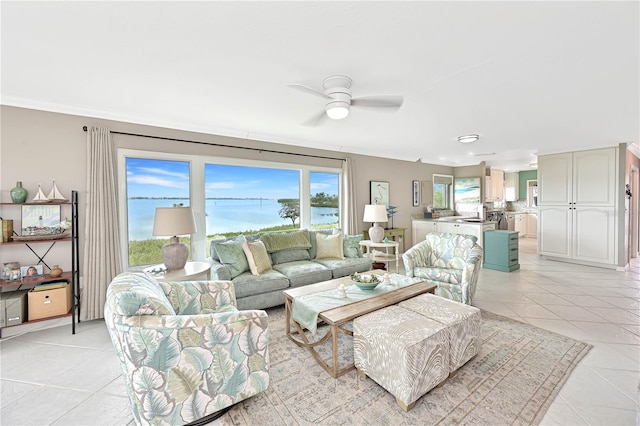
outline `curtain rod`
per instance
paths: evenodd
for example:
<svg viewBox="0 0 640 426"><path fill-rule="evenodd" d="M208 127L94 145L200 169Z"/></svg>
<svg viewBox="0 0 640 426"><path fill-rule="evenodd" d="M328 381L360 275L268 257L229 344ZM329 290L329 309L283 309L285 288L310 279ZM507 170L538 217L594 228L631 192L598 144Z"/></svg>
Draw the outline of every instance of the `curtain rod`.
<svg viewBox="0 0 640 426"><path fill-rule="evenodd" d="M306 154L281 151L249 147L236 146L209 142L195 141L183 139L172 138L157 136L141 134L113 131L110 130L110 133L115 134L132 136L164 140L190 143L214 146L220 147L240 149L263 152L299 156L324 159L343 161L347 160L344 158L340 158ZM89 127L83 126L83 131L87 132Z"/></svg>

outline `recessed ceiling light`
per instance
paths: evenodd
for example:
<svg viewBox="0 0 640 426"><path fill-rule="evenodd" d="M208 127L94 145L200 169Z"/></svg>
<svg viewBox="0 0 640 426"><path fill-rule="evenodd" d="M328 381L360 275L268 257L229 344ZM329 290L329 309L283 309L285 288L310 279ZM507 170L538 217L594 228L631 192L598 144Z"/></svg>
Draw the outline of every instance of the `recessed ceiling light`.
<svg viewBox="0 0 640 426"><path fill-rule="evenodd" d="M476 156L492 156L496 154L497 153L491 152L487 152L489 153L480 153L474 155Z"/></svg>
<svg viewBox="0 0 640 426"><path fill-rule="evenodd" d="M458 142L463 143L471 143L476 141L479 139L479 135L475 134L467 134L469 135L464 135L460 136L457 138Z"/></svg>

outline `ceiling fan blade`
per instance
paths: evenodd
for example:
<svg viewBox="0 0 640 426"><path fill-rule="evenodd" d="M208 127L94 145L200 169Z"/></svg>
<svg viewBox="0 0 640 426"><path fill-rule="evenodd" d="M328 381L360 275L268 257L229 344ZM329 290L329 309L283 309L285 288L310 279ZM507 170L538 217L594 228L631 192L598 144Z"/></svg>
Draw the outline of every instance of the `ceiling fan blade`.
<svg viewBox="0 0 640 426"><path fill-rule="evenodd" d="M403 104L403 96L395 95L383 95L381 96L372 96L353 98L351 102L352 106L360 107L375 108L391 108L396 109L400 108Z"/></svg>
<svg viewBox="0 0 640 426"><path fill-rule="evenodd" d="M317 96L324 98L322 99L327 99L329 98L324 92L314 89L310 87L299 84L289 84L288 86L297 90Z"/></svg>
<svg viewBox="0 0 640 426"><path fill-rule="evenodd" d="M320 112L322 113L317 114L309 119L303 123L304 126L311 127L315 127L324 124L327 120L328 119L327 115L325 111Z"/></svg>

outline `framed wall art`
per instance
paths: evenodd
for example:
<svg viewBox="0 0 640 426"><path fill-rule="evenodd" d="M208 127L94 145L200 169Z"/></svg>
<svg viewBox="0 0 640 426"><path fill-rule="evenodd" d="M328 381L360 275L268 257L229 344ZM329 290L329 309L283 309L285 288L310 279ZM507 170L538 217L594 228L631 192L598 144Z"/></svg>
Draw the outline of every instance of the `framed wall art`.
<svg viewBox="0 0 640 426"><path fill-rule="evenodd" d="M412 192L413 206L419 206L420 204L420 182L417 180L413 180L412 183Z"/></svg>
<svg viewBox="0 0 640 426"><path fill-rule="evenodd" d="M384 207L389 207L389 182L381 181L370 181L370 204L381 204L386 206Z"/></svg>
<svg viewBox="0 0 640 426"><path fill-rule="evenodd" d="M454 185L454 195L455 203L480 203L480 177L470 177L468 178L456 178Z"/></svg>

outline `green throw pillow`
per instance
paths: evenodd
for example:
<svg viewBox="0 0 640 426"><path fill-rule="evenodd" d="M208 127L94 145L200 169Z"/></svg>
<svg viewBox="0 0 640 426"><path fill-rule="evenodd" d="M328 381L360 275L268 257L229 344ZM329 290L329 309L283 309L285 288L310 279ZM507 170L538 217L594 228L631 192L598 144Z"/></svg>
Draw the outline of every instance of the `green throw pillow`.
<svg viewBox="0 0 640 426"><path fill-rule="evenodd" d="M220 262L229 268L231 277L234 278L243 273L249 270L249 265L245 254L242 245L247 240L243 237L239 237L233 240L215 244L215 249L220 259Z"/></svg>
<svg viewBox="0 0 640 426"><path fill-rule="evenodd" d="M362 251L359 242L362 240L363 236L361 233L356 235L345 235L343 238L343 246L344 256L348 258L355 258L362 257Z"/></svg>

